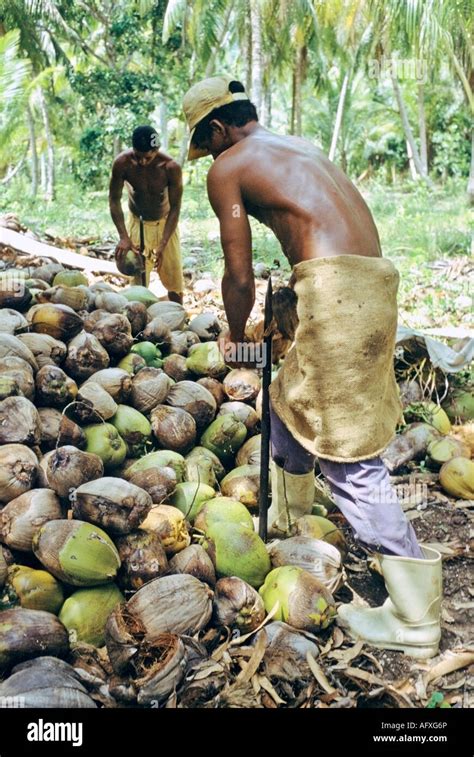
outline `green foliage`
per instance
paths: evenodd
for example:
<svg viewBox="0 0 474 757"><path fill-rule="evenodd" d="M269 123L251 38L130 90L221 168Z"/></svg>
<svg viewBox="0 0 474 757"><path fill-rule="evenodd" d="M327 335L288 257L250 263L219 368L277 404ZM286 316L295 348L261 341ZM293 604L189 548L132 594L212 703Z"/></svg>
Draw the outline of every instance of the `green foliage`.
<svg viewBox="0 0 474 757"><path fill-rule="evenodd" d="M83 108L86 113L86 125L80 136L78 157L74 167L76 178L88 186L101 187L109 174L114 152L114 146L118 141L125 146L129 145L132 130L138 125L149 121L151 113L159 101L160 95L158 82L151 77L147 77L138 71L127 71L122 73L103 67L97 67L84 74L80 72L70 74L70 80L73 90L80 96Z"/></svg>
<svg viewBox="0 0 474 757"><path fill-rule="evenodd" d="M3 161L8 162L10 155L5 149L9 141L13 144L17 144L18 132L21 125L21 116L25 101L30 67L29 61L18 58L19 44L19 31L11 31L0 38L0 91L2 95L0 101L0 166ZM17 161L19 156L15 156Z"/></svg>
<svg viewBox="0 0 474 757"><path fill-rule="evenodd" d="M426 703L426 708L449 708L452 706L446 701L442 692L435 691L431 696L427 704Z"/></svg>
<svg viewBox="0 0 474 757"><path fill-rule="evenodd" d="M445 130L435 132L432 137L432 141L435 152L433 160L433 167L438 175L444 178L447 176L466 176L470 158L469 125L467 114L461 112L447 124Z"/></svg>
<svg viewBox="0 0 474 757"><path fill-rule="evenodd" d="M132 129L142 122L169 131L169 150L177 159L184 157L182 97L188 86L202 76L228 70L247 83L256 69L255 51L251 53L249 0L102 0L82 0L0 0L0 21L8 35L15 34L14 56L18 91L14 97L5 85L0 96L0 176L4 176L18 163L18 150L28 150L20 178L32 176L32 151L28 147L28 125L35 127L35 146L40 159L48 156L44 117L37 95L38 86L43 91L52 133L52 148L82 186L105 189L114 154L128 146ZM262 80L264 100L271 103L272 128L286 134L299 122L294 113L301 115L302 133L327 151L331 145L342 84L347 74L349 81L335 159L352 177L366 175L395 183L408 172L406 139L389 76L370 78L370 66L383 55L426 59L430 72L424 88L429 166L432 177L446 182L450 177L468 177L470 161L469 83L473 74L472 37L468 0L361 0L333 0L329 3L310 0L256 0L261 19ZM403 77L400 83L415 141L419 144L418 82ZM204 170L202 165L188 169L192 182L200 179ZM302 81L298 105L295 84L297 72ZM28 121L27 104L33 119Z"/></svg>

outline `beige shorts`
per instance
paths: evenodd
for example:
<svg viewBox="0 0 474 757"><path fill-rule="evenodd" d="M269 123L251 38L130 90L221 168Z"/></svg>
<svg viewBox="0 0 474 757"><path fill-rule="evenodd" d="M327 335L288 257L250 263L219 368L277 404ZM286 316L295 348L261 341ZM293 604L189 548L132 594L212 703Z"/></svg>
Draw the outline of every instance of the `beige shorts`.
<svg viewBox="0 0 474 757"><path fill-rule="evenodd" d="M163 254L160 267L157 269L160 279L167 291L182 294L184 287L181 258L181 253L178 226L171 236ZM156 221L144 221L144 242L145 248L144 253L146 269L146 283L148 287L151 273L155 266L155 254L161 240L166 222L166 217ZM129 212L128 221L128 233L133 244L140 246L140 225L139 218ZM141 284L141 275L139 274L132 279L135 284Z"/></svg>

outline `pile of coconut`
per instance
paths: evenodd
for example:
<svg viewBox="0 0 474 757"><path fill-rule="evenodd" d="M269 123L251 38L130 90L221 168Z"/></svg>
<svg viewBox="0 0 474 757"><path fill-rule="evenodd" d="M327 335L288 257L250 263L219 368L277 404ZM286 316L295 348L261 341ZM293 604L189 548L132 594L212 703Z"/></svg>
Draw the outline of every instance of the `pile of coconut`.
<svg viewBox="0 0 474 757"><path fill-rule="evenodd" d="M182 691L192 680L196 662L209 659L212 649L201 642L208 634L253 634L265 623L269 634L323 634L335 619L335 594L342 582L343 537L321 505L295 524L293 537L266 546L254 530L259 506L261 381L257 371L227 368L215 341L222 327L212 312L189 318L181 304L158 300L146 287L130 286L118 291L106 283L90 284L82 272L40 261L0 273L0 680L0 696L22 696L26 706L77 707L165 704L173 692ZM100 650L106 673L91 697L91 668L76 660L83 647Z"/></svg>

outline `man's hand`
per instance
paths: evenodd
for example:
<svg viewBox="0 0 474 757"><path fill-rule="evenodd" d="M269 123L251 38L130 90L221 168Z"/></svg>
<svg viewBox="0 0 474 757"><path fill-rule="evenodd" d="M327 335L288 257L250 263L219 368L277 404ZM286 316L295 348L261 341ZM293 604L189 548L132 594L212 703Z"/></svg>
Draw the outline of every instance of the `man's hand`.
<svg viewBox="0 0 474 757"><path fill-rule="evenodd" d="M160 245L155 252L155 269L159 272L162 263L164 251L165 248L161 245Z"/></svg>
<svg viewBox="0 0 474 757"><path fill-rule="evenodd" d="M225 363L232 368L247 368L254 369L261 366L258 365L259 359L259 354L258 349L252 349L253 344L257 348L257 343L250 342L245 338L240 341L234 341L229 331L225 329L219 336L217 340L218 346Z"/></svg>
<svg viewBox="0 0 474 757"><path fill-rule="evenodd" d="M138 247L132 243L131 239L127 236L125 237L121 237L115 249L115 253L117 257L123 257L131 250L135 252L139 252Z"/></svg>

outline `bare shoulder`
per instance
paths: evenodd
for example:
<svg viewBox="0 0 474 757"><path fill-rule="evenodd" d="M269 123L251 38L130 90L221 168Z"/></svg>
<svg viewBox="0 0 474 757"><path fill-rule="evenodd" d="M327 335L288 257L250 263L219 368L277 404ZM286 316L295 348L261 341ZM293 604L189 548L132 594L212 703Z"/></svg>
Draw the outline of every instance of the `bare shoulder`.
<svg viewBox="0 0 474 757"><path fill-rule="evenodd" d="M175 159L169 158L165 163L165 169L167 174L169 178L174 180L179 179L182 175L182 169L180 165Z"/></svg>
<svg viewBox="0 0 474 757"><path fill-rule="evenodd" d="M115 159L112 166L112 170L114 174L118 175L126 171L130 164L133 151L129 149L120 153Z"/></svg>
<svg viewBox="0 0 474 757"><path fill-rule="evenodd" d="M236 145L227 150L216 158L211 167L208 173L207 178L208 189L212 190L212 188L221 186L224 181L226 185L239 183L239 177L245 168L240 152L235 151Z"/></svg>

